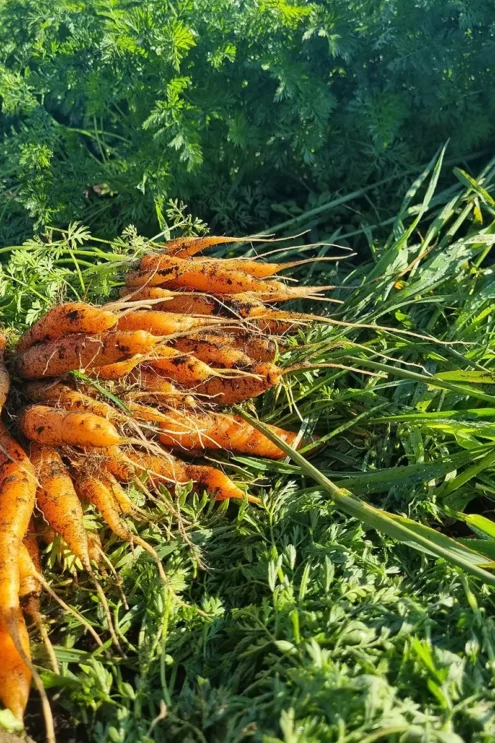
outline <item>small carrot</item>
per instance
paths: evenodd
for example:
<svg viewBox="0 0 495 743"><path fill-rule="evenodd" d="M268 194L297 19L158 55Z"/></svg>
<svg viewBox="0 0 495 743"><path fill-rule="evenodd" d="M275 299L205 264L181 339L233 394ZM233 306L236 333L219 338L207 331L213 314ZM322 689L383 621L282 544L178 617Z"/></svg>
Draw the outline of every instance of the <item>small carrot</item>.
<svg viewBox="0 0 495 743"><path fill-rule="evenodd" d="M122 316L118 322L118 330L131 331L142 330L150 333L153 335L163 336L186 331L207 325L217 325L220 321L216 319L201 317L197 318L175 313L149 310L136 310Z"/></svg>
<svg viewBox="0 0 495 743"><path fill-rule="evenodd" d="M158 286L156 287L143 287L136 289L124 288L120 289L120 296L130 301L144 301L151 300L154 302L159 299L164 300L155 304L152 306L157 310L189 315L213 315L219 306L218 300L214 297L203 294L189 292L185 291L181 292L174 292Z"/></svg>
<svg viewBox="0 0 495 743"><path fill-rule="evenodd" d="M129 483L135 475L135 468L132 462L122 449L117 446L113 446L102 450L102 460L100 466L104 473L109 473L119 482Z"/></svg>
<svg viewBox="0 0 495 743"><path fill-rule="evenodd" d="M5 334L0 332L0 413L3 408L8 396L10 388L10 377L4 362L4 354L6 343L6 338Z"/></svg>
<svg viewBox="0 0 495 743"><path fill-rule="evenodd" d="M18 357L16 361L18 374L22 377L30 379L37 379L45 377L61 376L72 370L81 370L90 369L119 361L127 358L136 354L149 353L159 341L159 338L143 331L137 331L131 332L122 331L105 333L99 336L91 336L80 334L66 337L30 348Z"/></svg>
<svg viewBox="0 0 495 743"><path fill-rule="evenodd" d="M142 372L152 372L162 377L166 377L180 384L190 386L208 379L216 374L214 370L202 361L190 355L181 352L167 346L160 346L156 351L155 357L149 357L146 362L135 371L134 376L138 378ZM147 385L145 389L151 389Z"/></svg>
<svg viewBox="0 0 495 743"><path fill-rule="evenodd" d="M29 696L32 675L30 670L21 657L14 641L6 628L0 625L0 700L18 719L22 721ZM18 626L17 634L24 652L28 659L30 658L29 638L24 620L18 609L14 618Z"/></svg>
<svg viewBox="0 0 495 743"><path fill-rule="evenodd" d="M146 356L144 355L136 355L132 357L112 364L96 367L91 370L91 377L95 376L101 379L109 381L115 381L121 379L126 376L137 366L142 363Z"/></svg>
<svg viewBox="0 0 495 743"><path fill-rule="evenodd" d="M85 569L91 572L87 535L83 521L83 511L68 471L56 449L33 444L31 448L31 460L36 468L38 476L37 503L44 517L48 523L65 541L74 555L80 559Z"/></svg>
<svg viewBox="0 0 495 743"><path fill-rule="evenodd" d="M41 405L32 405L22 412L19 421L19 427L24 436L31 441L47 446L109 447L121 442L121 438L114 425L104 418L91 413L75 412L69 412Z"/></svg>
<svg viewBox="0 0 495 743"><path fill-rule="evenodd" d="M186 465L186 474L195 484L203 487L213 495L216 501L221 501L229 499L243 499L246 497L249 502L260 504L260 499L254 496L247 495L226 475L221 471L215 468L207 466Z"/></svg>
<svg viewBox="0 0 495 743"><path fill-rule="evenodd" d="M233 416L223 413L199 413L170 411L167 415L168 419L167 423L160 424L161 432L159 436L161 443L167 446L181 447L187 449L223 449L234 452L276 459L281 459L286 455L266 437L238 416ZM290 445L295 441L297 434L271 425L270 429Z"/></svg>
<svg viewBox="0 0 495 743"><path fill-rule="evenodd" d="M174 255L182 257L189 257L198 253L211 246L223 244L242 242L252 242L254 239L246 238L227 237L211 236L205 237L184 237L176 238L165 243L164 248L170 255Z"/></svg>
<svg viewBox="0 0 495 743"><path fill-rule="evenodd" d="M23 352L37 343L51 341L61 338L69 334L83 333L100 334L112 328L117 323L117 318L114 314L103 309L84 303L68 303L56 306L44 315L22 336L17 346L17 353Z"/></svg>

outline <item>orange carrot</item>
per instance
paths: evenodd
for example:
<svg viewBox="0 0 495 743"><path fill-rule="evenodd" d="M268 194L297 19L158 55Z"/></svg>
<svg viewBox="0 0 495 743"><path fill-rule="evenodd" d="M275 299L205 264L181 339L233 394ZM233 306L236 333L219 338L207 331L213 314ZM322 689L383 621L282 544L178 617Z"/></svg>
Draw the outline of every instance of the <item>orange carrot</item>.
<svg viewBox="0 0 495 743"><path fill-rule="evenodd" d="M260 279L269 277L281 271L310 263L314 264L318 259L312 258L284 263L271 263L253 259L241 258L209 258L189 259L181 257L174 257L161 253L146 255L140 262L140 271L147 271L168 269L180 264L180 260L184 269L193 269L199 264L213 269L220 268L220 270L239 271Z"/></svg>
<svg viewBox="0 0 495 743"><path fill-rule="evenodd" d="M112 446L121 442L121 438L114 426L105 418L90 413L74 412L69 412L41 405L33 405L23 411L19 420L19 428L26 438L39 444L50 446L108 447Z"/></svg>
<svg viewBox="0 0 495 743"><path fill-rule="evenodd" d="M0 626L0 700L4 706L11 710L15 717L22 721L29 695L31 680L31 672L21 657L10 634L4 627ZM30 658L29 638L24 620L18 609L14 617L18 627L17 633L23 650L26 656Z"/></svg>
<svg viewBox="0 0 495 743"><path fill-rule="evenodd" d="M51 341L64 337L68 334L81 333L100 334L112 328L117 322L116 316L100 307L95 307L85 303L76 302L63 304L53 308L40 318L22 337L17 346L18 353L23 352L37 343Z"/></svg>
<svg viewBox="0 0 495 743"><path fill-rule="evenodd" d="M40 446L33 444L31 448L31 460L36 468L39 484L37 492L37 503L44 517L48 523L65 541L74 555L80 559L85 569L91 572L87 535L83 522L83 512L80 501L76 493L69 473L56 449Z"/></svg>
<svg viewBox="0 0 495 743"><path fill-rule="evenodd" d="M217 344L221 347L231 347L242 352L254 360L263 362L267 362L273 361L276 355L277 345L273 340L258 333L254 333L248 330L237 330L233 332L223 334L215 333L210 331L192 334L187 338L192 340L197 339L212 343ZM182 343L182 339L174 339L172 342L174 347L178 347Z"/></svg>
<svg viewBox="0 0 495 743"><path fill-rule="evenodd" d="M274 365L269 363L252 365L249 371L258 376L242 376L231 378L213 377L194 386L195 395L211 398L212 402L223 405L231 405L259 396L279 382L283 372Z"/></svg>
<svg viewBox="0 0 495 743"><path fill-rule="evenodd" d="M211 246L222 244L241 242L250 242L253 240L249 238L223 237L214 236L209 236L205 237L182 237L176 238L165 243L164 248L170 255L174 255L182 257L189 257L198 253Z"/></svg>
<svg viewBox="0 0 495 743"><path fill-rule="evenodd" d="M218 324L220 321L216 319L201 317L197 318L174 313L149 310L137 310L121 316L118 322L118 330L131 331L142 330L160 336L182 332L207 325Z"/></svg>
<svg viewBox="0 0 495 743"><path fill-rule="evenodd" d="M159 436L161 443L167 446L181 447L187 449L223 449L234 452L276 459L281 459L286 455L266 437L238 416L233 416L223 413L208 413L178 412L172 411L167 414L168 419L167 423L159 424L162 431ZM271 425L270 429L291 445L298 435Z"/></svg>
<svg viewBox="0 0 495 743"><path fill-rule="evenodd" d="M4 333L0 332L0 413L7 399L10 387L10 377L4 362L4 354L6 343L6 337Z"/></svg>
<svg viewBox="0 0 495 743"><path fill-rule="evenodd" d="M91 376L110 381L115 381L121 379L126 376L147 357L140 354L136 356L111 364L96 367L91 370Z"/></svg>
<svg viewBox="0 0 495 743"><path fill-rule="evenodd" d="M84 370L113 363L137 354L148 353L159 342L159 338L143 331L137 331L131 332L122 331L105 333L99 336L90 336L80 334L66 337L30 348L17 358L17 370L20 376L31 379L55 376L61 376L72 370Z"/></svg>
<svg viewBox="0 0 495 743"><path fill-rule="evenodd" d="M19 549L27 530L34 506L36 489L36 479L33 466L23 449L9 434L4 425L0 421L0 553L2 557L0 564L0 626L10 632L16 628L19 612Z"/></svg>
<svg viewBox="0 0 495 743"><path fill-rule="evenodd" d="M56 404L68 411L88 412L109 419L124 421L128 420L126 416L107 403L98 400L78 390L74 390L66 385L60 383L54 384L51 382L33 382L26 385L25 389L31 400L38 402L44 402Z"/></svg>
<svg viewBox="0 0 495 743"><path fill-rule="evenodd" d="M157 310L189 315L213 315L219 306L219 302L216 298L203 294L187 292L174 292L158 286L154 287L144 287L136 289L124 288L120 289L120 296L130 301L141 301L163 299L163 301L152 305Z"/></svg>
<svg viewBox="0 0 495 743"><path fill-rule="evenodd" d="M252 366L254 362L248 355L228 345L228 340L220 336L221 340L205 337L196 337L185 336L174 340L174 347L180 351L191 354L196 358L215 368L235 368L240 369Z"/></svg>

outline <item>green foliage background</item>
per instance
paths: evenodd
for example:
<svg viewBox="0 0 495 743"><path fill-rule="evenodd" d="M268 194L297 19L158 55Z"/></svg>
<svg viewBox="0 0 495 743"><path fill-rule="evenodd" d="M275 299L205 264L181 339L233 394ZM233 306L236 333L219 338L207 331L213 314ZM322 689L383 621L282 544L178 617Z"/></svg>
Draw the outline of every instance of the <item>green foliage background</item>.
<svg viewBox="0 0 495 743"><path fill-rule="evenodd" d="M17 243L41 226L81 219L99 235L112 236L130 222L149 235L162 225L164 204L171 198L182 198L216 230L249 232L267 228L276 210L290 212L379 178L418 169L447 137L452 138L448 156L455 157L489 144L494 132L495 6L491 0L326 0L311 2L277 0L4 0L0 8L0 238L4 244ZM387 204L390 190L381 197Z"/></svg>

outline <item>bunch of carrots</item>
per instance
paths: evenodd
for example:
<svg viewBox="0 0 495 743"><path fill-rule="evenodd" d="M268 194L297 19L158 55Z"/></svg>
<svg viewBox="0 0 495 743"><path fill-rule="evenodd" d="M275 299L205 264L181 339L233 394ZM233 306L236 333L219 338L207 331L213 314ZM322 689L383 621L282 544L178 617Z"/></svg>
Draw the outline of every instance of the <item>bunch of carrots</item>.
<svg viewBox="0 0 495 743"><path fill-rule="evenodd" d="M60 535L94 581L103 602L105 597L93 573L99 556L83 525L84 504L94 505L109 528L122 539L142 546L163 568L153 547L132 532L126 518L143 516L122 485L134 482L148 495L163 485L169 489L192 482L195 489L208 491L216 500L239 498L258 504L259 499L244 492L223 471L197 462L197 456L206 450L221 450L278 459L285 454L256 428L221 408L256 397L278 383L284 371L275 364L278 339L314 316L281 311L271 305L302 297L316 297L326 287L296 287L269 278L278 272L305 262L279 264L247 259L217 259L196 256L208 246L238 239L212 237L172 239L158 252L145 255L136 268L127 272L119 299L103 306L69 302L52 308L20 338L9 367L28 403L14 419L10 430L0 422L0 620L0 701L22 720L33 678L41 694L43 689L30 660L29 642L23 612L34 620L47 641L40 612L40 587L49 588L41 575L37 528L32 518L34 506L51 529ZM0 407L7 402L10 375L3 360L4 338L0 368ZM273 431L290 444L295 444L297 434L272 426ZM48 738L53 739L52 722L48 723Z"/></svg>

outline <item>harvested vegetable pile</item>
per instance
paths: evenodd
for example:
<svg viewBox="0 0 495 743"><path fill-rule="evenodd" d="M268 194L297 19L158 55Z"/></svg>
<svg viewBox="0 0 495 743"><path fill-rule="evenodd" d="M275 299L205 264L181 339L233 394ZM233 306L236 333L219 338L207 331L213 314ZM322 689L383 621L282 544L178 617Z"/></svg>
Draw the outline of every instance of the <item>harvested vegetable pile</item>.
<svg viewBox="0 0 495 743"><path fill-rule="evenodd" d="M320 287L297 288L268 278L286 268L306 262L277 264L244 259L223 260L194 257L205 248L234 238L184 238L168 242L162 252L144 255L137 269L127 272L120 300L99 307L81 302L57 305L38 320L19 340L10 366L16 379L16 410L11 406L12 430L0 424L0 549L5 557L0 570L0 701L22 720L33 676L42 695L49 740L54 737L48 702L42 685L30 661L29 642L21 609L35 621L49 649L50 645L40 612L39 597L42 586L49 590L40 573L38 539L47 525L62 538L93 580L105 610L112 643L122 652L105 597L94 573L94 567L102 558L101 549L89 539L83 520L85 503L94 506L115 536L132 544L139 545L154 558L165 587L168 579L155 548L133 532L126 519L146 516L122 487L133 481L151 501L162 484L169 489L192 482L195 489L208 491L216 500L244 499L257 504L260 499L240 488L223 471L195 461L204 451L217 449L280 460L285 453L241 416L226 412L221 408L258 396L278 383L285 372L274 363L278 344L291 329L317 317L280 311L267 304L307 296L319 296ZM0 403L7 403L10 376L3 362L0 368ZM302 443L295 433L272 426L268 427L284 441L296 447ZM57 661L51 652L52 667L57 673ZM101 638L87 625L96 642ZM27 402L19 412L17 400Z"/></svg>

